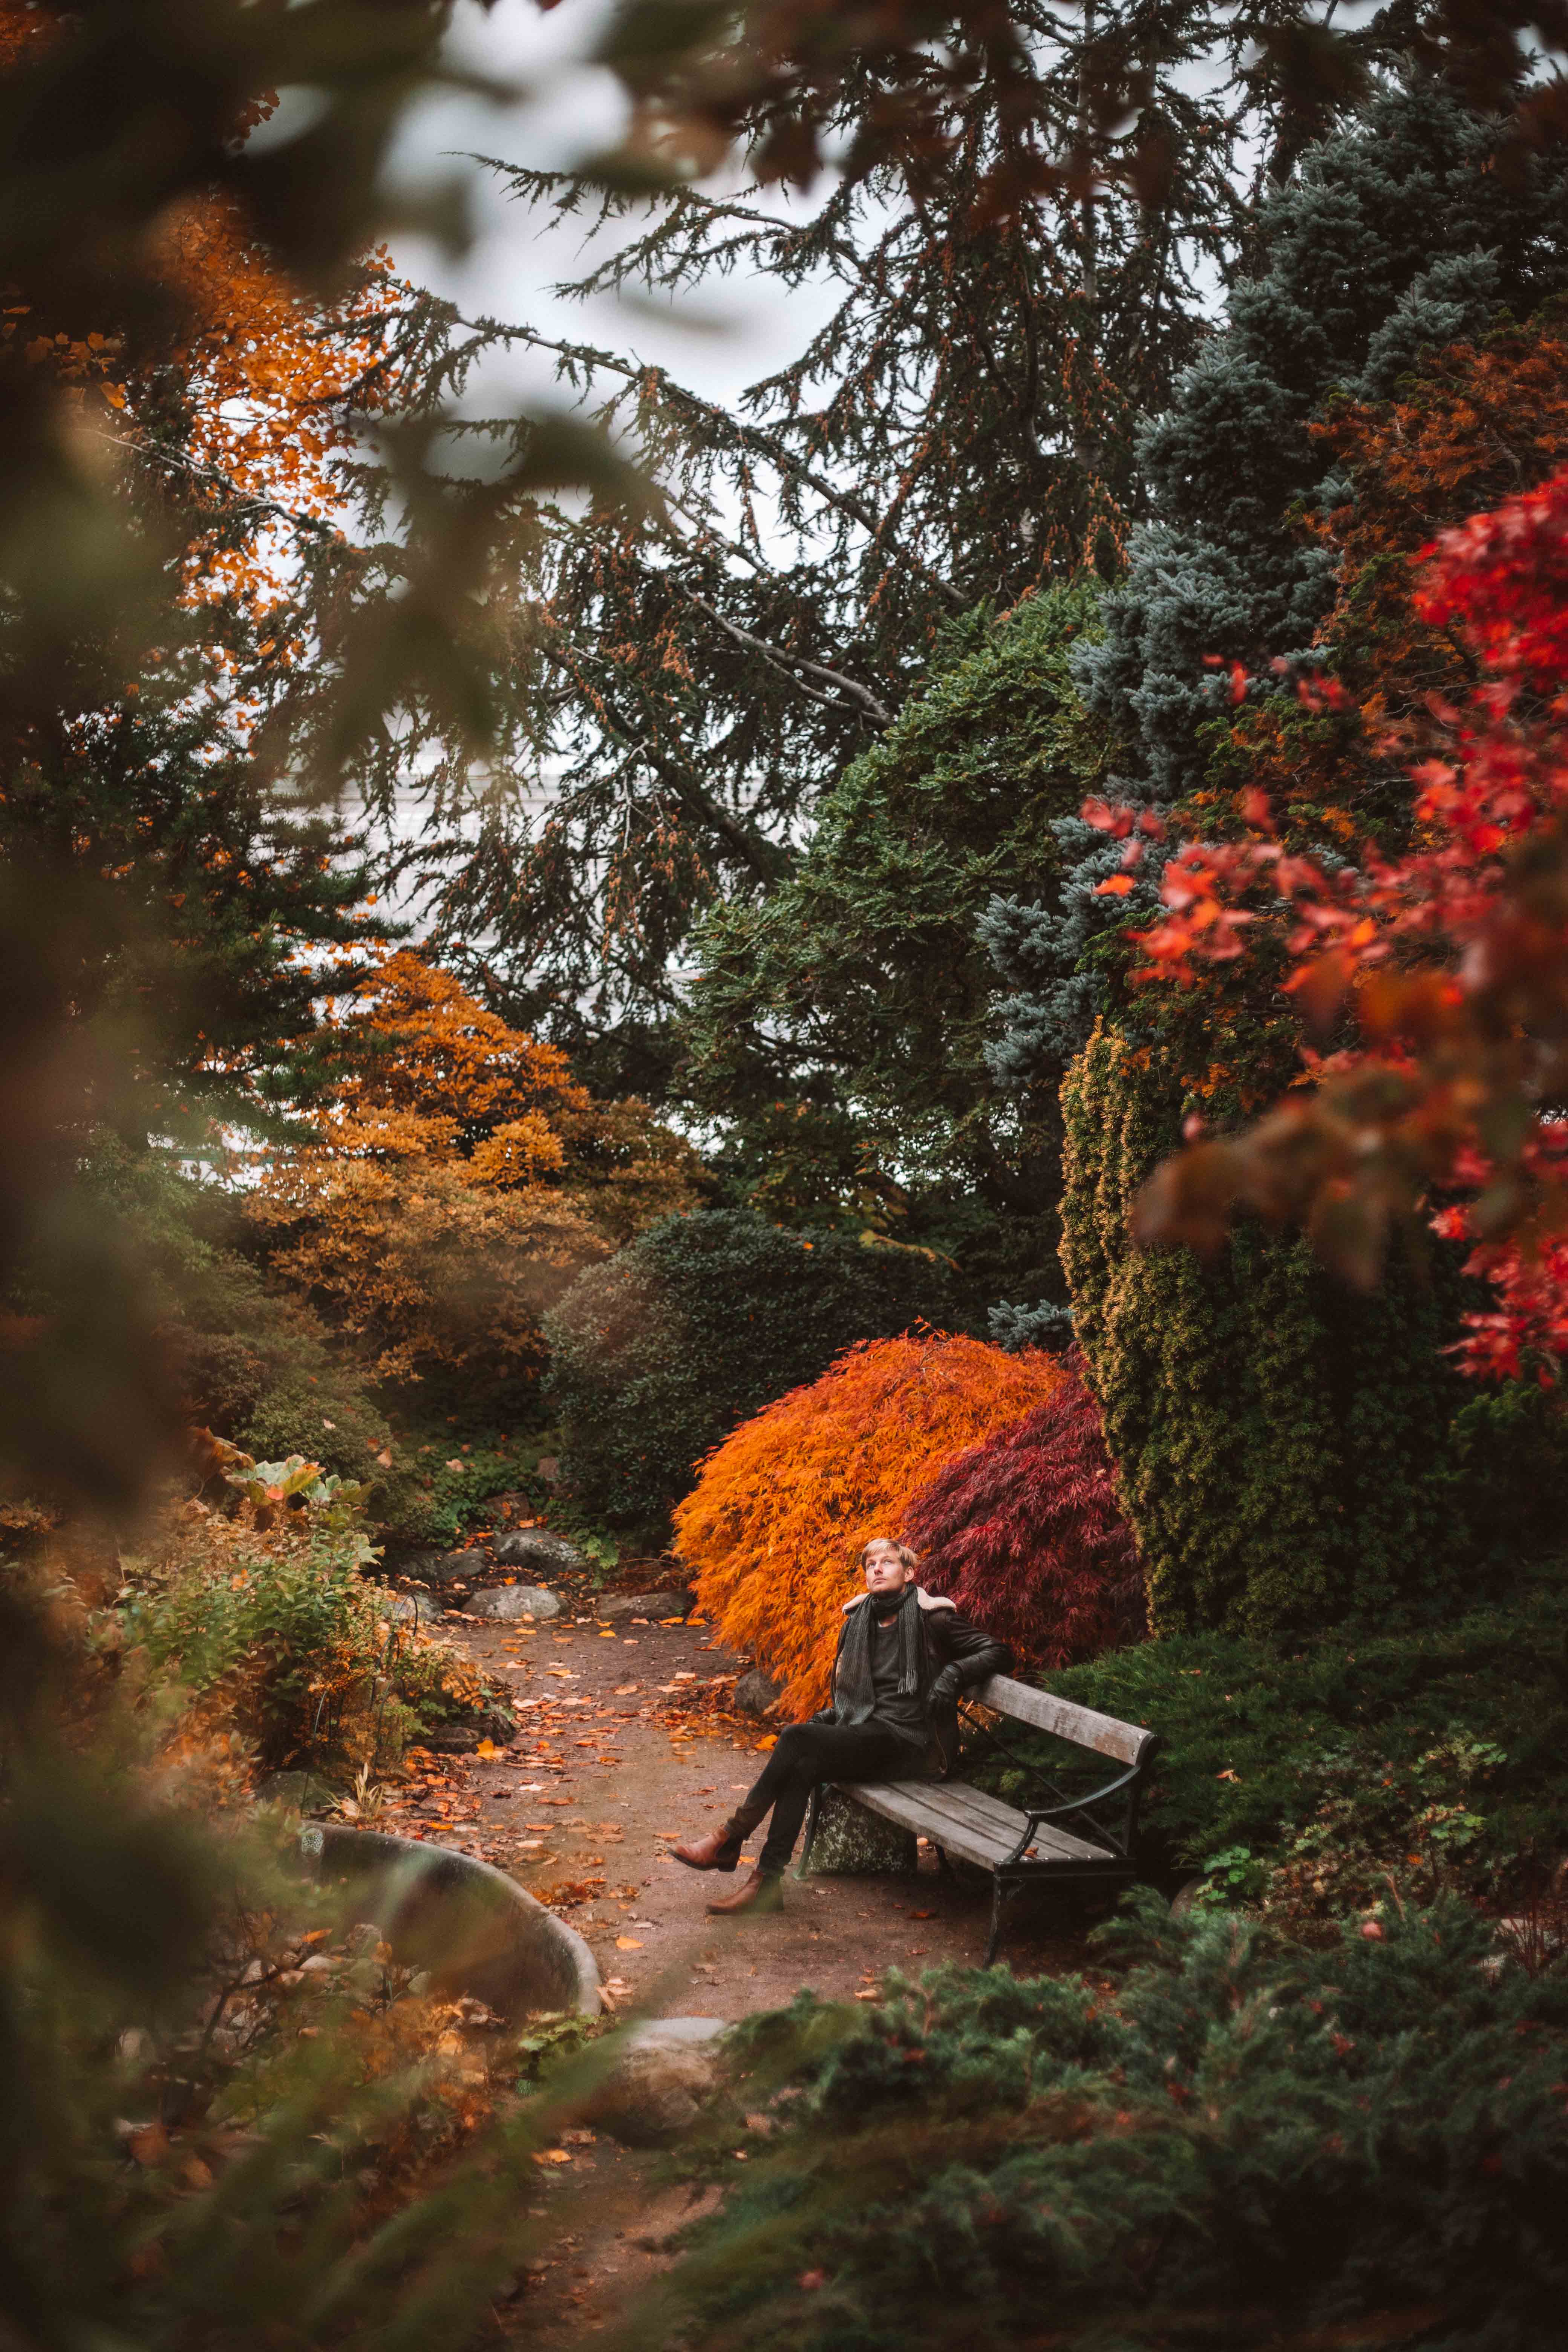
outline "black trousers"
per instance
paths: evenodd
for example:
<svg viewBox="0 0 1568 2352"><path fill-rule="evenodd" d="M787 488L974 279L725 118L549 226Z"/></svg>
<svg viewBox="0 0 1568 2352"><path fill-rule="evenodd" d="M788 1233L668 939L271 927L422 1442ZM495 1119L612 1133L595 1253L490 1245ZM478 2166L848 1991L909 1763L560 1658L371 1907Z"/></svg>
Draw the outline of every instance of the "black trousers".
<svg viewBox="0 0 1568 2352"><path fill-rule="evenodd" d="M807 1722L789 1726L780 1733L767 1765L745 1801L745 1811L772 1811L770 1827L759 1860L759 1867L766 1875L781 1875L790 1861L814 1789L825 1782L910 1778L920 1772L920 1758L911 1744L876 1726L843 1727L828 1723Z"/></svg>

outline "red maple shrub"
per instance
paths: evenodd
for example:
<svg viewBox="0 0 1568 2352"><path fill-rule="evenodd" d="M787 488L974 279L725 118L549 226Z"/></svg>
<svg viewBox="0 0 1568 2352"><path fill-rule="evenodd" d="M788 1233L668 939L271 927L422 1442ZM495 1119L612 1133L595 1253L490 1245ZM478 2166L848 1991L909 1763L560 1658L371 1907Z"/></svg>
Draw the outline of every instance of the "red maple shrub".
<svg viewBox="0 0 1568 2352"><path fill-rule="evenodd" d="M1113 1465L1104 1444L1099 1407L1076 1360L1069 1359L1058 1387L1027 1416L949 1459L913 1499L902 1521L902 1538L921 1554L921 1580L1011 1645L1019 1665L1063 1666L1142 1637L1147 1630L1144 1588L1135 1542L1117 1502Z"/></svg>

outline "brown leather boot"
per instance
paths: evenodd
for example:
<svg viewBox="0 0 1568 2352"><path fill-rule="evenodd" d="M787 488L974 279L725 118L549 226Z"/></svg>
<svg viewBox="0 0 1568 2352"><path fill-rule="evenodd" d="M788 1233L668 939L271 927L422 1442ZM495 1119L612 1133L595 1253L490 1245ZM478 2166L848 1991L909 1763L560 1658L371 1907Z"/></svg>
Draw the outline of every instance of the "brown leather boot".
<svg viewBox="0 0 1568 2352"><path fill-rule="evenodd" d="M734 1813L715 1831L703 1838L672 1847L673 1857L687 1866L700 1870L715 1869L732 1873L740 1864L744 1839L757 1824L758 1817L741 1811Z"/></svg>
<svg viewBox="0 0 1568 2352"><path fill-rule="evenodd" d="M773 1912L783 1908L782 1888L778 1877L755 1868L731 1895L710 1901L706 1907L710 1914L730 1916L751 1911Z"/></svg>

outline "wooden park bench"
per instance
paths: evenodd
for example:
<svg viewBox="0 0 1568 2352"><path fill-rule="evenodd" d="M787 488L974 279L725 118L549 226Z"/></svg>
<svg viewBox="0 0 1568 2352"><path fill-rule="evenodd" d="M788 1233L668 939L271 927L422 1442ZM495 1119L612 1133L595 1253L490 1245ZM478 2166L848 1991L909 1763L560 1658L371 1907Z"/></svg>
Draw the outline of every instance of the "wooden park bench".
<svg viewBox="0 0 1568 2352"><path fill-rule="evenodd" d="M945 1868L954 1856L990 1874L993 1889L991 1922L984 1965L994 1960L1005 1906L1024 1886L1039 1882L1124 1885L1137 1877L1134 1851L1141 1796L1159 1739L1156 1734L997 1675L964 1695L995 1717L1013 1721L1120 1764L1117 1775L1082 1797L1069 1797L1014 1753L996 1724L984 1723L982 1736L1035 1782L1029 1795L1047 1794L1053 1801L1020 1808L957 1780L915 1779L886 1782L841 1784L841 1792L870 1811L933 1843ZM813 1795L800 1870L805 1874L818 1824L823 1789Z"/></svg>

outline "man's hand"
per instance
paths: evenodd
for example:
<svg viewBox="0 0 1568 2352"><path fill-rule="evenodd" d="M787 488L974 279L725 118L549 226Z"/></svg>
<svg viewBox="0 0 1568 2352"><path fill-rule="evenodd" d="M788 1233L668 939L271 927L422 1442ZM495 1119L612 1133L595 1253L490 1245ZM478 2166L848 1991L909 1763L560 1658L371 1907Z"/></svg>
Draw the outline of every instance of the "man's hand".
<svg viewBox="0 0 1568 2352"><path fill-rule="evenodd" d="M928 1705L945 1706L956 1703L963 1685L954 1665L949 1664L939 1672L931 1685L928 1696Z"/></svg>

